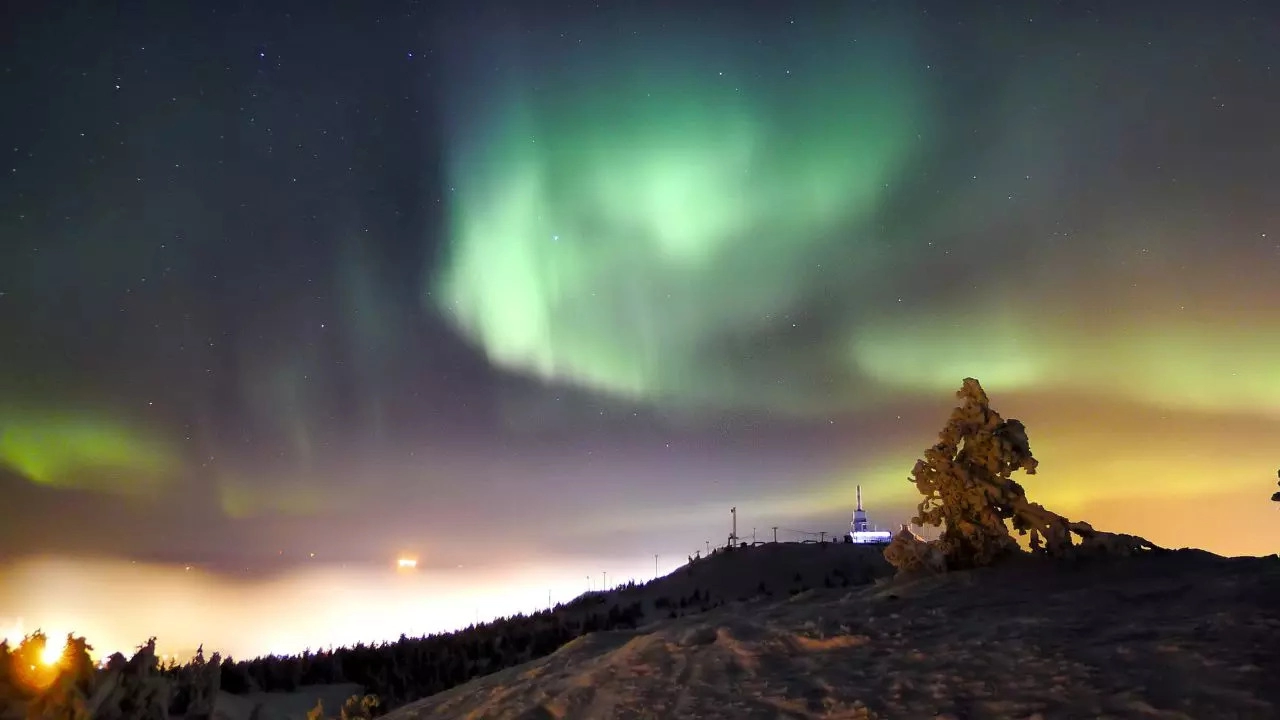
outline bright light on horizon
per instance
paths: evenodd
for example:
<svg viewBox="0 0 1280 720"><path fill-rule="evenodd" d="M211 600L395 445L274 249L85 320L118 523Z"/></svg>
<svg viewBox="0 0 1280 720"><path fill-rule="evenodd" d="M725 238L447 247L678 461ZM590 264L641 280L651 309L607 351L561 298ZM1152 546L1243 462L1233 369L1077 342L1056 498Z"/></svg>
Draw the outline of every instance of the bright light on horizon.
<svg viewBox="0 0 1280 720"><path fill-rule="evenodd" d="M57 665L61 661L65 648L65 642L58 642L55 636L49 636L40 656L40 661L46 666L52 667Z"/></svg>
<svg viewBox="0 0 1280 720"><path fill-rule="evenodd" d="M400 569L416 569L418 564L416 559L405 557L403 557L398 560L397 565Z"/></svg>
<svg viewBox="0 0 1280 720"><path fill-rule="evenodd" d="M652 577L653 559L622 563L615 558L559 558L532 565L521 562L508 565L445 570L423 569L413 557L400 557L394 567L351 569L330 565L312 565L287 575L251 582L185 568L120 561L41 557L0 566L0 618L19 620L11 626L0 623L12 645L22 640L24 628L67 628L90 643L94 660L119 652L128 657L149 637L157 637L157 653L190 657L198 645L237 659L396 640L401 634L412 637L455 631L476 623L521 613L530 614L577 597L587 590L582 567L608 567L611 584ZM54 659L60 657L66 634L46 630ZM400 560L413 561L414 567L402 569Z"/></svg>
<svg viewBox="0 0 1280 720"><path fill-rule="evenodd" d="M61 660L65 650L66 640L68 633L64 632L52 631L39 627L32 631L27 632L24 618L18 617L11 621L0 617L0 642L6 642L11 650L16 648L24 639L35 632L43 633L47 641L40 655L39 660L42 665L51 667L57 665Z"/></svg>

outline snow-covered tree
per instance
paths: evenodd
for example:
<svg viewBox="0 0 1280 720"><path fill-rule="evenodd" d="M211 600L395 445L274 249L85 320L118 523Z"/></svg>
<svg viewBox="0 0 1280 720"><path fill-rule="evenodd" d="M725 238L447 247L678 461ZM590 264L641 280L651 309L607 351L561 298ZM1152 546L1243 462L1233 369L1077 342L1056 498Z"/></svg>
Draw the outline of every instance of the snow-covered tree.
<svg viewBox="0 0 1280 720"><path fill-rule="evenodd" d="M1073 522L1030 501L1012 474L1020 470L1034 475L1039 465L1031 450L1025 426L1016 419L1005 419L991 407L987 396L977 379L966 378L957 394L960 404L954 409L937 442L915 464L910 479L924 497L911 523L944 528L938 540L926 543L904 528L886 550L886 558L903 573L942 566L949 570L987 566L1023 552L1009 528L1028 538L1031 553L1056 557L1076 556L1081 553L1129 554L1158 547L1136 536L1098 532L1085 522Z"/></svg>

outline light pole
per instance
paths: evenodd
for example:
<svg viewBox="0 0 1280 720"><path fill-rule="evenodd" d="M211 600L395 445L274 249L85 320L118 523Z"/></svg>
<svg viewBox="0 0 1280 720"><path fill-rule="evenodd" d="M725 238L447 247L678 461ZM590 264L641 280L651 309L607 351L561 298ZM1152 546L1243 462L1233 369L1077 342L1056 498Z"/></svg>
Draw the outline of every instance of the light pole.
<svg viewBox="0 0 1280 720"><path fill-rule="evenodd" d="M655 581L658 576L658 561L659 555L655 553L654 558L655 568L654 575Z"/></svg>

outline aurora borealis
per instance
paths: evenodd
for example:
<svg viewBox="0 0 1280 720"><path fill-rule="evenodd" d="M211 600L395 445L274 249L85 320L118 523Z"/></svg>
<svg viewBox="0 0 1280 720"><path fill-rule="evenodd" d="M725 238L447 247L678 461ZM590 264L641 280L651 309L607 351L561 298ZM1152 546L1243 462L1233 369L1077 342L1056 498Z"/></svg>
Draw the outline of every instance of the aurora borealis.
<svg viewBox="0 0 1280 720"><path fill-rule="evenodd" d="M484 579L545 566L568 578L681 557L727 534L727 507L738 506L740 525L834 531L846 526L857 482L884 525L906 518L914 490L905 477L942 422L963 376L979 377L1000 413L1026 422L1041 472L1025 484L1032 499L1101 527L1228 554L1276 552L1280 523L1268 499L1280 461L1280 55L1274 11L1245 3L1163 5L1158 26L1138 8L1098 3L1012 12L970 3L858 3L810 13L753 2L624 7L463 2L338 9L157 6L114 13L11 9L17 33L1 52L15 112L0 120L8 156L0 205L0 566L40 556L200 568L203 582L279 578L317 565L377 567L410 550L432 569L466 567ZM0 595L2 622L22 599Z"/></svg>
<svg viewBox="0 0 1280 720"><path fill-rule="evenodd" d="M896 44L872 35L862 45L830 43L785 62L732 36L708 49L689 30L672 55L656 56L644 43L613 49L609 61L626 72L606 75L569 57L542 69L546 75L524 81L544 88L535 99L518 92L492 106L493 120L477 122L479 133L457 132L451 165L458 187L450 211L451 246L439 282L431 286L432 299L500 367L633 400L732 408L777 382L743 357L754 336L813 301L825 278L841 278L854 287L880 274L887 259L873 224L884 197L918 149L928 120L920 79L909 63L884 60ZM786 405L815 400L823 391L799 381L766 402ZM874 288L849 293L850 302Z"/></svg>
<svg viewBox="0 0 1280 720"><path fill-rule="evenodd" d="M42 417L38 412L20 411L5 416L2 421L6 431L0 437L0 455L8 466L35 483L56 486L90 489L95 482L115 480L111 486L98 489L127 494L144 487L150 482L163 482L166 476L175 470L175 462L168 450L139 436L118 421L112 422L100 418Z"/></svg>

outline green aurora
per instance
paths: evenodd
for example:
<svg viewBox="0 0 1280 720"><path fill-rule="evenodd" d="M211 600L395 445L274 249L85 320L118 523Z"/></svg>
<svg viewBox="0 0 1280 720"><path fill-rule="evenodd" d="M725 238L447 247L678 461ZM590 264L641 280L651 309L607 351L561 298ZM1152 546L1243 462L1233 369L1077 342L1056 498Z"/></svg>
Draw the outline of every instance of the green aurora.
<svg viewBox="0 0 1280 720"><path fill-rule="evenodd" d="M167 447L165 443L116 420L90 413L52 413L6 412L0 415L0 465L7 465L35 483L52 487L86 489L120 495L138 495L154 491L170 479L172 474L179 466L179 460Z"/></svg>
<svg viewBox="0 0 1280 720"><path fill-rule="evenodd" d="M430 298L498 367L629 399L696 407L753 404L802 407L830 396L830 386L777 376L767 358L754 357L753 337L785 329L831 269L840 283L872 285L887 259L871 226L885 193L911 158L925 126L925 94L907 56L894 62L847 44L788 67L743 58L734 63L691 60L673 72L673 59L619 61L616 73L594 72L560 78L542 94L512 93L456 157L451 252Z"/></svg>

